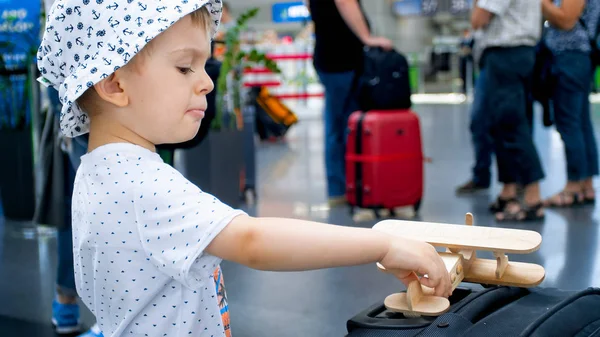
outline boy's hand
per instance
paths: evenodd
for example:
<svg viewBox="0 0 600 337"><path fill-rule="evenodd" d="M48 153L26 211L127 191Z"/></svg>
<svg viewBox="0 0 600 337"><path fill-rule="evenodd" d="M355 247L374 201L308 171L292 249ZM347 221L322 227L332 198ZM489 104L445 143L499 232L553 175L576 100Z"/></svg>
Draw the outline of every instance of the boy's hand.
<svg viewBox="0 0 600 337"><path fill-rule="evenodd" d="M394 238L390 244L390 248L380 263L388 270L401 280L407 286L411 282L419 278L414 274L427 275L427 277L421 277L419 281L424 285L434 289L434 296L449 297L452 293L452 283L449 274L443 261L433 246L423 242L400 238Z"/></svg>

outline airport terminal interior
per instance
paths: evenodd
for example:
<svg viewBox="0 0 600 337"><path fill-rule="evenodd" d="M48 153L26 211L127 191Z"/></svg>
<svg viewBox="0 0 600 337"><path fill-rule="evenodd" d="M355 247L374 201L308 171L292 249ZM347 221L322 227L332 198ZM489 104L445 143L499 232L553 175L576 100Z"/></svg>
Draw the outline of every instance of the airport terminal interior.
<svg viewBox="0 0 600 337"><path fill-rule="evenodd" d="M280 273L257 271L225 261L223 267L231 309L232 330L238 336L341 336L346 333L345 322L360 311L405 288L397 279L380 272L372 265L305 272ZM252 214L263 216L294 217L347 226L371 227L378 221L370 214L351 216L348 207L329 208L326 199L323 157L323 124L317 112L320 104L316 101L313 106L296 108L309 110L305 119L291 130L283 143L260 145L257 150L257 164L260 172L256 204L243 207ZM418 221L464 224L465 213L472 212L477 226L499 226L487 209L499 190L497 186L474 196L455 197L454 188L468 178L473 160L467 127L469 123L469 103L452 105L417 104L414 108L422 121L424 153L433 160L425 166L425 187L423 203ZM56 240L52 231L35 230L31 224L3 220L2 224L1 269L0 291L3 305L0 309L0 327L4 336L54 336L48 317L51 313L56 267ZM519 261L541 263L548 273L541 286L577 290L600 285L600 263L598 219L598 208L594 205L562 210L547 210L545 222L530 224L502 224L503 227L535 230L543 235L542 247L536 253L514 257ZM545 196L561 187L565 180L562 144L555 130L543 128L538 111L534 137L548 175L542 184L542 192ZM594 107L594 124L600 128L600 105ZM412 208L407 208L405 212L399 212L398 218L412 220ZM88 324L94 323L90 313L84 316Z"/></svg>
<svg viewBox="0 0 600 337"><path fill-rule="evenodd" d="M498 223L488 208L501 191L495 161L492 165L492 184L489 189L466 195L456 195L456 188L470 179L474 160L470 126L474 95L473 80L463 86L460 67L461 40L468 25L467 11L422 17L411 12L414 8L402 1L375 0L362 2L376 32L392 39L395 47L409 59L413 109L419 119L424 157L424 186L422 202L418 214L410 207L399 207L394 214L377 217L369 209L352 212L349 205L328 203L325 161L324 92L312 66L311 51L313 41L311 27L299 3L258 0L246 1L230 0L232 15L240 15L253 5L261 10L242 36L248 48L256 48L274 59L284 75L276 75L260 69L248 70L240 86L266 88L297 116L298 122L292 125L284 136L259 139L259 134L253 136L256 173L255 195L241 191L236 206L254 216L269 217L292 217L343 226L370 228L383 219L394 219L464 225L467 212L473 214L475 226L532 230L542 235L540 250L524 255L508 255L510 261L530 262L544 266L546 275L539 287L576 291L600 286L600 206L593 204L561 209L546 209L544 221L526 223L512 222ZM300 272L265 272L224 261L222 265L228 297L233 337L344 336L347 332L346 321L374 304L382 303L386 296L407 289L397 278L378 270L375 264ZM0 337L43 337L56 336L51 320L57 270L57 229L28 220L3 217L11 211L0 207ZM540 186L542 197L547 198L559 191L567 181L564 144L555 126L545 127L541 105L536 103L533 116L533 138L546 175ZM600 97L591 93L591 117L596 140L600 139ZM82 325L87 329L95 323L95 318L82 303ZM0 162L3 167L15 165L5 157ZM177 149L172 160L177 163L183 152ZM12 198L10 192L2 191L2 199ZM34 140L40 137L33 120ZM467 79L476 70L469 64ZM489 251L477 256L494 258ZM203 168L188 165L187 172ZM598 191L599 183L596 178L593 184ZM41 107L48 103L39 97ZM6 149L8 144L0 144L0 148Z"/></svg>

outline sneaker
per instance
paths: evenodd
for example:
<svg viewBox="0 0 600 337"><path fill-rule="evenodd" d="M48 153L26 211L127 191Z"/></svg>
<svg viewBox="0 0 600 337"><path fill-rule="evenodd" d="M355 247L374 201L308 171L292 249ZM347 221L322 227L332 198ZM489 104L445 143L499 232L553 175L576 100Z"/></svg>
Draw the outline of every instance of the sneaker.
<svg viewBox="0 0 600 337"><path fill-rule="evenodd" d="M456 193L458 195L475 193L479 191L485 190L489 188L489 186L485 186L476 184L476 183L471 180L466 183L458 187L457 186Z"/></svg>
<svg viewBox="0 0 600 337"><path fill-rule="evenodd" d="M57 334L72 334L81 331L81 329L79 320L80 316L79 308L78 304L61 304L55 299L53 302L53 306L52 323L54 326Z"/></svg>
<svg viewBox="0 0 600 337"><path fill-rule="evenodd" d="M97 324L94 324L94 326L84 334L77 336L80 337L103 337L103 335L100 329Z"/></svg>

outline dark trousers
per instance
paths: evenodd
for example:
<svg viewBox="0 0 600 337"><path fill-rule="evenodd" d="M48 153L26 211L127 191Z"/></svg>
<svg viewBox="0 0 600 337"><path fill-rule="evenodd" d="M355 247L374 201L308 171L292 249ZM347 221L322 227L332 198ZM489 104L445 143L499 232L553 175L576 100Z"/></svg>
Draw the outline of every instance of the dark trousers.
<svg viewBox="0 0 600 337"><path fill-rule="evenodd" d="M590 114L589 94L591 90L591 82L593 74L591 60L588 54L577 52L563 52L555 55L555 67L558 77L556 89L551 102L554 107L555 125L563 140L565 150L567 166L568 181L578 181L599 175L597 146Z"/></svg>
<svg viewBox="0 0 600 337"><path fill-rule="evenodd" d="M471 108L471 117L470 128L475 157L475 163L472 169L472 180L476 185L484 187L489 187L491 180L491 174L490 169L494 152L494 142L489 130L489 114L483 106L483 98L485 91L486 76L485 71L481 69L475 85L474 99ZM526 109L526 116L531 135L533 132L533 98L529 94ZM525 89L529 92L531 90Z"/></svg>
<svg viewBox="0 0 600 337"><path fill-rule="evenodd" d="M327 186L328 196L332 198L344 196L346 191L345 166L345 152L347 132L348 119L352 112L358 110L358 105L355 99L352 99L351 93L355 72L353 71L337 73L331 73L320 71L316 71L324 87L325 93L324 125L325 127L325 161L327 180Z"/></svg>
<svg viewBox="0 0 600 337"><path fill-rule="evenodd" d="M499 178L500 183L519 183L526 185L536 182L544 178L544 174L539 157L534 145L528 118L530 99L529 90L535 57L534 47L520 46L522 47L498 48L490 48L485 51L482 57L481 66L485 74L481 107L488 117L486 129L489 133L493 142L497 159Z"/></svg>

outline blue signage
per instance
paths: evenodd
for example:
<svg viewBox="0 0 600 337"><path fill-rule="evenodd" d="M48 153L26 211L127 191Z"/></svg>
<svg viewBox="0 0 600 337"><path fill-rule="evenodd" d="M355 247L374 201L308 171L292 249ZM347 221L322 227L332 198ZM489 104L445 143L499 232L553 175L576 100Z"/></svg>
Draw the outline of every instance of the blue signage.
<svg viewBox="0 0 600 337"><path fill-rule="evenodd" d="M305 4L301 0L296 2L276 3L272 5L272 21L275 23L304 22L310 19L310 14L308 9Z"/></svg>
<svg viewBox="0 0 600 337"><path fill-rule="evenodd" d="M34 58L39 44L40 22L40 10L41 8L39 0L0 0L0 43L2 43L0 51L7 66L26 66L28 59Z"/></svg>
<svg viewBox="0 0 600 337"><path fill-rule="evenodd" d="M398 0L393 3L393 10L396 15L403 16L416 16L421 15L422 11L422 0Z"/></svg>
<svg viewBox="0 0 600 337"><path fill-rule="evenodd" d="M29 111L28 78L27 73L31 64L36 61L36 54L39 44L41 13L41 4L39 0L0 0L0 124L0 128L7 125L13 127L21 125L28 122L30 117Z"/></svg>

